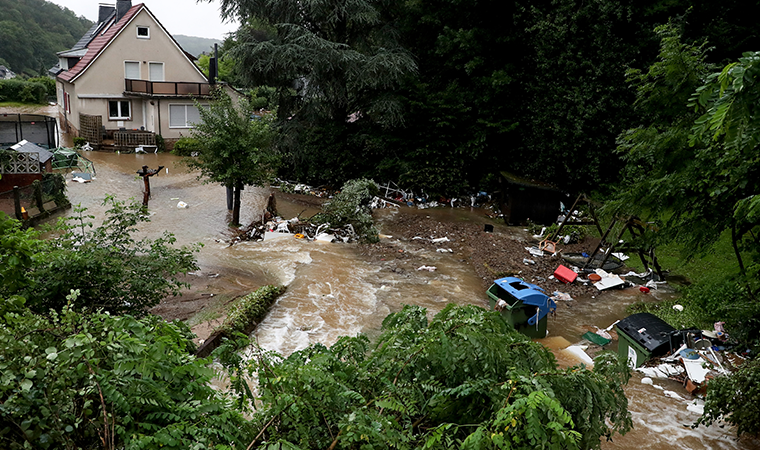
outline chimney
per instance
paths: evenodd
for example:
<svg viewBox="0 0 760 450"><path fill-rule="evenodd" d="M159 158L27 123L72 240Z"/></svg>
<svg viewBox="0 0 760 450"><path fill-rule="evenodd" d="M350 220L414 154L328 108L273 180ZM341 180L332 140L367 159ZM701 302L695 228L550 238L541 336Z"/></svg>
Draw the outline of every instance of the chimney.
<svg viewBox="0 0 760 450"><path fill-rule="evenodd" d="M218 75L218 50L216 42L214 45L214 56L210 58L209 63L209 85L216 85L216 79Z"/></svg>
<svg viewBox="0 0 760 450"><path fill-rule="evenodd" d="M106 21L115 10L115 8L113 4L100 3L99 6L99 10L98 23L102 23Z"/></svg>
<svg viewBox="0 0 760 450"><path fill-rule="evenodd" d="M117 0L116 5L116 22L118 22L127 12L132 6L131 4L131 0Z"/></svg>

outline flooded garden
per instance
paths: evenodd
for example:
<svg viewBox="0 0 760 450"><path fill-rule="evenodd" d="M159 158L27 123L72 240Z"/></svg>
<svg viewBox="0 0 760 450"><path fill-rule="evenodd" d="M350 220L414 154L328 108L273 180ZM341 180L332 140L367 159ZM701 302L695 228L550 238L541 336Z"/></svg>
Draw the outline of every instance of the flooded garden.
<svg viewBox="0 0 760 450"><path fill-rule="evenodd" d="M441 208L426 210L390 208L374 211L382 241L372 246L311 241L284 234L259 242L245 241L232 244L224 187L199 182L194 175L178 164L179 158L166 154L123 154L86 152L86 157L94 163L97 171L93 182L77 183L67 176L68 195L73 205L82 205L98 224L104 213L103 198L110 194L121 200L142 198L143 181L136 173L142 167L165 167L151 178L150 222L141 226L141 235L154 238L167 230L175 235L179 245L204 244L197 255L199 270L184 278L192 286L179 297L168 298L152 310L166 319L186 320L202 340L224 319L225 304L266 284L288 286L252 336L263 348L287 355L318 342L330 347L341 335L377 335L384 317L408 304L426 307L430 318L449 303L489 307L485 289L491 280L485 280L473 268L467 242L458 242L455 251L441 251L421 245L408 235L407 223L418 221L453 223L475 236L483 233L483 223L494 223L477 208ZM626 389L635 429L601 445L605 449L757 449L760 442L748 439L736 440L733 430L716 425L691 428L700 415L687 409L693 399L677 381L655 380L653 385L641 384L642 375L635 372ZM592 327L605 328L626 316L626 308L635 302L665 300L677 294L665 284L647 294L637 289L611 290L577 297L570 301L558 302L556 313L549 317L547 338L538 340L552 350L560 364L567 367L582 363L576 355L563 351ZM279 214L286 219L298 216L306 219L318 211L321 200L275 192ZM241 223L246 224L259 218L271 190L247 187L242 194ZM531 237L525 230L495 224L493 235L524 247ZM604 349L616 350L614 341ZM675 392L677 396L665 396L664 391ZM417 270L425 266L435 270ZM531 268L526 265L526 278Z"/></svg>

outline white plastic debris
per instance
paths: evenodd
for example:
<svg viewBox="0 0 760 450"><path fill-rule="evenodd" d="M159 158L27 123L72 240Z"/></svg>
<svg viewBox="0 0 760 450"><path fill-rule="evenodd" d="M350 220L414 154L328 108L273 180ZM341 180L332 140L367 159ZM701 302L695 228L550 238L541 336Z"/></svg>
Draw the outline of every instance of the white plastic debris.
<svg viewBox="0 0 760 450"><path fill-rule="evenodd" d="M640 367L635 369L641 373L645 376L651 378L659 378L664 379L670 376L677 375L683 372L684 368L680 366L669 364L661 364L654 367Z"/></svg>
<svg viewBox="0 0 760 450"><path fill-rule="evenodd" d="M439 253L453 253L453 250L449 248L440 248L436 250Z"/></svg>
<svg viewBox="0 0 760 450"><path fill-rule="evenodd" d="M611 254L616 257L622 261L629 259L629 256L628 256L623 253L619 252L615 252Z"/></svg>
<svg viewBox="0 0 760 450"><path fill-rule="evenodd" d="M688 405L687 408L688 411L701 415L704 413L704 401L703 401L699 399L696 399Z"/></svg>
<svg viewBox="0 0 760 450"><path fill-rule="evenodd" d="M438 268L434 266L428 266L424 265L416 269L419 270L417 271L426 270L432 272L436 270Z"/></svg>
<svg viewBox="0 0 760 450"><path fill-rule="evenodd" d="M571 354L577 359L584 363L587 366L592 367L594 364L593 359L584 351L588 346L572 345L562 350Z"/></svg>
<svg viewBox="0 0 760 450"><path fill-rule="evenodd" d="M451 241L447 238L449 237L443 237L441 238L432 239L431 242L433 243L438 243L447 242Z"/></svg>
<svg viewBox="0 0 760 450"><path fill-rule="evenodd" d="M701 383L705 381L706 377L710 370L704 367L706 360L701 357L697 359L693 359L681 358L686 370L688 376L693 382L697 383Z"/></svg>
<svg viewBox="0 0 760 450"><path fill-rule="evenodd" d="M554 291L552 297L552 299L556 300L567 301L572 301L573 299L570 294L558 291Z"/></svg>
<svg viewBox="0 0 760 450"><path fill-rule="evenodd" d="M649 271L638 273L634 271L629 271L629 272L622 275L622 276L627 277L631 276L640 278L644 278L648 276L651 272L650 268Z"/></svg>
<svg viewBox="0 0 760 450"><path fill-rule="evenodd" d="M610 334L607 330L597 329L598 330L594 333L600 336L606 338L604 339L612 340L612 336Z"/></svg>
<svg viewBox="0 0 760 450"><path fill-rule="evenodd" d="M679 304L674 304L672 308L677 311L681 312L685 309L684 308L683 306Z"/></svg>
<svg viewBox="0 0 760 450"><path fill-rule="evenodd" d="M332 242L335 237L334 235L327 233L319 233L315 238L316 241L331 242Z"/></svg>
<svg viewBox="0 0 760 450"><path fill-rule="evenodd" d="M680 395L673 391L668 390L664 390L663 393L666 396L670 398L682 400L684 398L680 396Z"/></svg>
<svg viewBox="0 0 760 450"><path fill-rule="evenodd" d="M188 208L188 204L182 201L179 201L177 205L177 208L181 209L185 209Z"/></svg>
<svg viewBox="0 0 760 450"><path fill-rule="evenodd" d="M525 258L524 257L523 262L524 264L529 265L535 265L536 263L535 261Z"/></svg>
<svg viewBox="0 0 760 450"><path fill-rule="evenodd" d="M657 285L658 283L653 280L649 280L645 285L647 287L651 289L657 289ZM662 283L663 282L659 283L662 284Z"/></svg>
<svg viewBox="0 0 760 450"><path fill-rule="evenodd" d="M607 272L602 269L596 269L595 272L597 274L601 277L601 280L595 283L595 287L599 290L604 290L615 287L621 286L626 282L617 275L613 274Z"/></svg>
<svg viewBox="0 0 760 450"><path fill-rule="evenodd" d="M538 257L542 257L544 256L544 252L538 248L536 247L525 247L526 250L533 256Z"/></svg>
<svg viewBox="0 0 760 450"><path fill-rule="evenodd" d="M641 383L647 385L652 385L654 384L652 378L648 377L644 377L641 379Z"/></svg>

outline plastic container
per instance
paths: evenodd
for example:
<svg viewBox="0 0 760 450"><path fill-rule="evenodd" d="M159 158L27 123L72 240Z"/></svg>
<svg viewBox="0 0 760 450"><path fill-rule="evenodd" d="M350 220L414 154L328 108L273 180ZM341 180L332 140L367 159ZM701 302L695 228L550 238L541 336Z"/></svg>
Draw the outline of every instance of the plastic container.
<svg viewBox="0 0 760 450"><path fill-rule="evenodd" d="M618 355L628 360L629 365L633 368L641 366L644 362L652 357L663 355L682 344L680 334L675 333L675 329L661 319L649 313L638 313L621 320L616 325L619 337L618 348Z"/></svg>
<svg viewBox="0 0 760 450"><path fill-rule="evenodd" d="M560 281L564 283L570 283L574 282L577 277L577 273L563 265L561 265L554 271L554 276Z"/></svg>
<svg viewBox="0 0 760 450"><path fill-rule="evenodd" d="M507 303L501 311L502 317L519 332L531 338L545 338L547 333L548 314L556 309L556 303L538 286L528 283L517 277L506 277L495 281L487 291L490 307L493 311L500 299Z"/></svg>

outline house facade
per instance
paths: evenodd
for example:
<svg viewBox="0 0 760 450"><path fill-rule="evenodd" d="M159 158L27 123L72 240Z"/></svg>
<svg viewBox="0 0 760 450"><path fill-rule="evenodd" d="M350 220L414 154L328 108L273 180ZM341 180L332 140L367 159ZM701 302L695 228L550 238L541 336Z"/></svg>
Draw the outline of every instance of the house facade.
<svg viewBox="0 0 760 450"><path fill-rule="evenodd" d="M149 143L144 141L145 135L161 135L167 143L189 134L193 122L201 120L194 102L207 103L211 88L209 81L194 62L194 57L185 52L144 4L132 5L130 0L118 0L115 6L100 4L98 21L72 49L58 53L59 63L55 68L60 120L63 130L82 137L97 145L104 139L127 139L136 136L143 138L132 140L133 146Z"/></svg>

